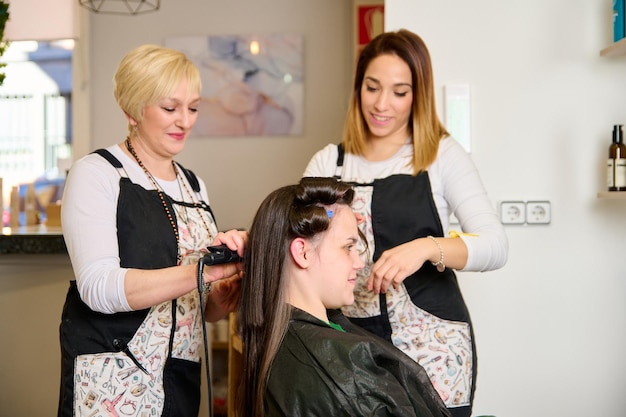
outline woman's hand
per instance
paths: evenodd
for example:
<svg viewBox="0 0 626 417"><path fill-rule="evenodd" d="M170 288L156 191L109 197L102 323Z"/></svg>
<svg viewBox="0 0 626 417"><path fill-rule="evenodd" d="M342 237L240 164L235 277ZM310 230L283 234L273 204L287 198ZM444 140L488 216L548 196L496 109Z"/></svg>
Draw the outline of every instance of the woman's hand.
<svg viewBox="0 0 626 417"><path fill-rule="evenodd" d="M379 259L374 263L367 285L367 289L372 290L377 293L385 293L390 286L398 288L402 281L420 269L423 264L432 256L432 249L424 239L417 239L387 250L383 252Z"/></svg>
<svg viewBox="0 0 626 417"><path fill-rule="evenodd" d="M230 249L237 252L240 257L243 258L245 250L246 245L248 240L248 232L234 229L225 232L219 232L211 244L212 246L221 245L226 245Z"/></svg>
<svg viewBox="0 0 626 417"><path fill-rule="evenodd" d="M366 288L377 293L386 292L390 285L396 288L409 276L418 271L427 260L433 263L445 260L445 267L459 270L464 268L467 262L468 256L468 248L462 238L439 238L433 239L424 237L400 245L383 252L380 257L373 266Z"/></svg>
<svg viewBox="0 0 626 417"><path fill-rule="evenodd" d="M205 321L214 322L226 317L231 312L235 310L239 301L241 277L241 272L228 278L217 281L212 284L212 289L208 296L205 311Z"/></svg>
<svg viewBox="0 0 626 417"><path fill-rule="evenodd" d="M240 284L242 273L242 262L234 262L219 265L205 266L203 276L205 282L212 282L212 289L208 297L205 312L205 320L212 322L222 319L230 312L234 310L238 304L240 292ZM212 246L221 245L226 245L231 251L236 251L239 256L243 259L248 238L248 232L233 229L226 232L219 232L211 244Z"/></svg>
<svg viewBox="0 0 626 417"><path fill-rule="evenodd" d="M203 277L204 283L210 283L215 287L217 282L241 274L243 266L241 261L208 266L204 266ZM248 237L248 233L245 231L231 230L227 232L220 232L210 245L226 245L231 251L236 251L239 256L243 258Z"/></svg>

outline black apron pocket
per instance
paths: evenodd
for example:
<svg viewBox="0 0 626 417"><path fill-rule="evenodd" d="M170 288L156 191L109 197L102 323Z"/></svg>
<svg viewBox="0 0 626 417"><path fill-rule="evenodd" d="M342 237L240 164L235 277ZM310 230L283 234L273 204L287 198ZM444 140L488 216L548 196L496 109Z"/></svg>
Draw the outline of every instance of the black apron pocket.
<svg viewBox="0 0 626 417"><path fill-rule="evenodd" d="M165 399L162 417L197 417L199 412L200 396L201 363L173 358L169 358L165 365L163 380L164 390L166 394Z"/></svg>

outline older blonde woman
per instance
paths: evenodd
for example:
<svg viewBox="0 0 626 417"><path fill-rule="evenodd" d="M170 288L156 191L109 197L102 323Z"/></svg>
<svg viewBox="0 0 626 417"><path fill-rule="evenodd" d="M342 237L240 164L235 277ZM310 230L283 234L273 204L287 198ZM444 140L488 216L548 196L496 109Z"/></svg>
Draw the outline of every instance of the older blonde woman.
<svg viewBox="0 0 626 417"><path fill-rule="evenodd" d="M154 45L143 45L129 52L120 63L114 78L114 95L128 123L129 135L119 143L97 151L77 161L70 169L63 198L62 211L63 232L75 274L65 303L61 325L62 377L58 416L82 416L104 411L106 415L141 415L145 412L152 416L197 417L200 400L200 364L203 343L201 305L205 305L206 320L216 320L225 316L234 306L238 292L239 264L207 267L201 276L206 284L215 283L211 293L198 291L197 263L208 245L225 244L242 255L247 235L236 231L219 233L210 207L205 182L173 160L182 151L196 119L201 86L197 68L180 52Z"/></svg>

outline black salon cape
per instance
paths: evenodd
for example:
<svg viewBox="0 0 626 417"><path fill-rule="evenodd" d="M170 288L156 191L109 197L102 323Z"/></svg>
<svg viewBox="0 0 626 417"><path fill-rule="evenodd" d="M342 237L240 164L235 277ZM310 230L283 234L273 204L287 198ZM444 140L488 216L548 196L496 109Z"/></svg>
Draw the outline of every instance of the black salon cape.
<svg viewBox="0 0 626 417"><path fill-rule="evenodd" d="M338 311L329 311L329 320L341 325L346 332L339 331L302 310L293 307L289 328L273 364L268 384L265 403L267 416L311 417L360 416L404 416L437 417L450 415L434 389L424 369L401 351L386 341L352 324Z"/></svg>

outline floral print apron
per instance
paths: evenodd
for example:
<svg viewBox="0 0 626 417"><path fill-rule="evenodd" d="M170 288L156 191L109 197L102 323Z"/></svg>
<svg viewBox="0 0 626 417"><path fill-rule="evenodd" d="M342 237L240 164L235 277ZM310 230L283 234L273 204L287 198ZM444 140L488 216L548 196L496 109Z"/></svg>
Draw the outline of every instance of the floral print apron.
<svg viewBox="0 0 626 417"><path fill-rule="evenodd" d="M353 209L362 215L366 221L359 226L367 239L368 249L364 256L365 267L359 272L355 289L355 301L352 305L342 308L342 312L353 322L388 340L425 368L433 385L446 405L454 415L469 415L474 392L476 361L473 336L469 314L461 294L454 272L448 268L440 273L428 262L412 276L407 277L397 291L392 287L384 294L375 294L365 288L373 264L385 250L421 237L430 235L443 236L442 226L433 200L427 171L414 176L398 174L368 183L341 176L342 154L341 149L335 176L354 185L355 191Z"/></svg>
<svg viewBox="0 0 626 417"><path fill-rule="evenodd" d="M125 416L181 416L197 417L200 398L200 363L204 344L200 308L199 292L195 290L180 297L145 310L105 315L91 311L80 299L74 283L72 283L64 311L61 331L63 358L63 376L67 381L71 372L70 388L62 386L68 394L61 396L59 415L68 415L98 417ZM145 190L122 177L120 183L120 196L118 206L118 236L120 243L120 259L123 267L160 268L176 264L177 244L171 226L165 216L162 204L153 190ZM176 216L182 259L180 264L196 264L218 231L209 207L204 203L197 209L193 204L174 201L168 197L167 201ZM148 246L153 250L144 252L164 255L138 258L136 245ZM126 233L131 223L133 234ZM153 206L152 210L146 208L145 202Z"/></svg>

